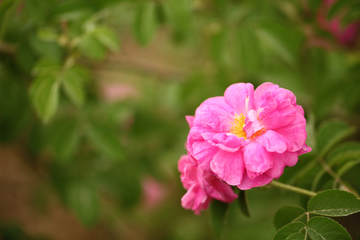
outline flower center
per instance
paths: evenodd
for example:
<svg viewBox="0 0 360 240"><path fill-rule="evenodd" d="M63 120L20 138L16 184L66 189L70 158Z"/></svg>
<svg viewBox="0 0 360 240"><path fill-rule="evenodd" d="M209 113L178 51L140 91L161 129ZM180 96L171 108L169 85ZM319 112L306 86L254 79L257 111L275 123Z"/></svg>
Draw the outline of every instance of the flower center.
<svg viewBox="0 0 360 240"><path fill-rule="evenodd" d="M245 122L245 116L242 114L238 115L237 114L233 121L232 123L231 121L232 125L230 132L241 138L248 139L244 130ZM261 135L266 132L265 131L264 128L261 128L261 129L252 134L253 135L249 138L252 139L253 139Z"/></svg>
<svg viewBox="0 0 360 240"><path fill-rule="evenodd" d="M245 138L246 140L246 134L244 130L245 122L245 116L242 114L235 116L233 123L232 121L232 126L230 132L241 138Z"/></svg>

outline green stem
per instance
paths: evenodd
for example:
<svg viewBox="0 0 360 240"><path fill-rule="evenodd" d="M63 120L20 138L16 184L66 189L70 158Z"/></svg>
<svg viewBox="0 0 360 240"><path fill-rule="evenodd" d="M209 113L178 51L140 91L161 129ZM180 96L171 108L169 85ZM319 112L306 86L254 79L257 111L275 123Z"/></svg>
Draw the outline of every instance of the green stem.
<svg viewBox="0 0 360 240"><path fill-rule="evenodd" d="M275 187L280 188L294 192L298 193L312 197L316 195L316 193L315 192L300 188L289 185L276 181L273 181L269 184Z"/></svg>

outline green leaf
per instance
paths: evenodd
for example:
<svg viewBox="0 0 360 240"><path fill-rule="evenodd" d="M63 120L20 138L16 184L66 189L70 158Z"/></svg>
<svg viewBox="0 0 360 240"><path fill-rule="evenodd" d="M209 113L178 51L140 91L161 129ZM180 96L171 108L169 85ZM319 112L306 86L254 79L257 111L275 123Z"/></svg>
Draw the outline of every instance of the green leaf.
<svg viewBox="0 0 360 240"><path fill-rule="evenodd" d="M310 213L315 214L326 216L347 216L355 213L360 212L360 200L353 194L349 192L338 190L327 190L318 194L309 200L307 208Z"/></svg>
<svg viewBox="0 0 360 240"><path fill-rule="evenodd" d="M98 27L94 29L93 33L94 35L100 43L101 43L106 47L115 52L115 51L119 50L119 38L115 32L110 28L106 26L98 26Z"/></svg>
<svg viewBox="0 0 360 240"><path fill-rule="evenodd" d="M305 240L306 238L305 239L305 234L303 233L295 233L290 235L285 239L288 240Z"/></svg>
<svg viewBox="0 0 360 240"><path fill-rule="evenodd" d="M279 229L288 224L294 221L294 220L298 220L300 216L304 215L306 211L302 208L295 206L284 206L277 211L274 217L274 224L277 229Z"/></svg>
<svg viewBox="0 0 360 240"><path fill-rule="evenodd" d="M49 76L43 76L36 79L32 84L30 91L30 95L34 106L37 113L44 123L46 123L52 118L56 111L58 107L59 95L59 84L55 76Z"/></svg>
<svg viewBox="0 0 360 240"><path fill-rule="evenodd" d="M250 213L247 199L246 195L246 191L240 190L238 198L238 201L241 212L247 217L250 217Z"/></svg>
<svg viewBox="0 0 360 240"><path fill-rule="evenodd" d="M336 0L332 5L327 15L327 19L332 19L338 13L343 9L347 7L350 3L351 5L351 1L347 0Z"/></svg>
<svg viewBox="0 0 360 240"><path fill-rule="evenodd" d="M99 214L100 204L99 198L93 186L89 184L79 183L74 183L68 187L67 192L67 203L70 208L74 211L79 219L85 226L89 227L95 224Z"/></svg>
<svg viewBox="0 0 360 240"><path fill-rule="evenodd" d="M118 160L120 160L122 156L122 152L120 144L118 135L114 131L104 124L101 124L97 122L93 121L89 121L86 133L93 146L97 148L101 153L105 155L111 159Z"/></svg>
<svg viewBox="0 0 360 240"><path fill-rule="evenodd" d="M81 37L79 44L79 48L80 52L86 56L95 60L101 60L105 57L106 51L106 50L104 46L98 39L94 34L88 33Z"/></svg>
<svg viewBox="0 0 360 240"><path fill-rule="evenodd" d="M239 29L238 34L238 40L239 56L241 63L241 67L246 71L251 74L253 74L258 73L262 66L263 56L262 50L259 42L258 37L255 33L254 29L252 29L248 27L243 27Z"/></svg>
<svg viewBox="0 0 360 240"><path fill-rule="evenodd" d="M329 218L321 217L314 217L309 220L308 225L306 228L308 234L312 240L352 240L352 239L349 234L344 227L343 228L340 224L333 220Z"/></svg>
<svg viewBox="0 0 360 240"><path fill-rule="evenodd" d="M224 234L224 230L226 222L225 220L226 218L227 212L229 208L229 204L217 200L213 200L211 203L210 208L210 224L215 235L219 238Z"/></svg>
<svg viewBox="0 0 360 240"><path fill-rule="evenodd" d="M73 68L66 69L62 74L62 84L67 95L72 101L75 105L79 107L83 105L85 98L85 94L83 84L84 86L84 82L88 80L89 76L87 69L86 69L79 67L71 67Z"/></svg>
<svg viewBox="0 0 360 240"><path fill-rule="evenodd" d="M149 43L153 37L154 33L156 32L157 26L156 9L155 2L153 1L147 1L140 5L140 6L137 11L134 23L134 28L135 36L137 40L140 44L145 45Z"/></svg>
<svg viewBox="0 0 360 240"><path fill-rule="evenodd" d="M296 223L291 223L286 225L279 230L274 237L273 240L283 240L287 239L290 235L297 233L298 233L303 229L305 228L305 224L301 222L294 222Z"/></svg>
<svg viewBox="0 0 360 240"><path fill-rule="evenodd" d="M353 134L356 130L355 128L348 125L343 122L335 120L331 120L333 121L328 121L323 124L322 125L318 133L317 142L317 147L320 156L324 156L334 145L344 139Z"/></svg>
<svg viewBox="0 0 360 240"><path fill-rule="evenodd" d="M32 73L39 77L43 76L47 76L51 75L56 76L60 71L60 65L53 60L48 58L41 58L36 64L32 71Z"/></svg>
<svg viewBox="0 0 360 240"><path fill-rule="evenodd" d="M76 122L72 119L62 119L54 122L49 132L48 139L51 145L52 150L53 150L55 155L55 159L59 162L68 162L74 154L77 146L79 142L78 126Z"/></svg>

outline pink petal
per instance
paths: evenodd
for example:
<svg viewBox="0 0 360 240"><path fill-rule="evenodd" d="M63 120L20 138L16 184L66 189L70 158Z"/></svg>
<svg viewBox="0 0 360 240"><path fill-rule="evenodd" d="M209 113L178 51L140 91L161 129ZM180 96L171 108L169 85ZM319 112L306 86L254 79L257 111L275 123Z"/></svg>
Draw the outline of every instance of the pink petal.
<svg viewBox="0 0 360 240"><path fill-rule="evenodd" d="M244 128L246 135L247 138L249 138L256 132L262 129L263 127L260 123L257 117L257 112L254 110L249 110L247 113L245 120L245 124Z"/></svg>
<svg viewBox="0 0 360 240"><path fill-rule="evenodd" d="M243 148L244 156L244 161L246 170L255 173L261 174L273 167L273 163L274 163L273 159L270 153L263 147L258 143L255 141L253 141Z"/></svg>
<svg viewBox="0 0 360 240"><path fill-rule="evenodd" d="M234 153L226 152L228 151L219 150L219 152L215 154L214 158L213 159L210 164L211 170L216 174L218 178L226 182L231 185L236 185L240 183L244 172L244 162L242 154L242 152L240 151Z"/></svg>
<svg viewBox="0 0 360 240"><path fill-rule="evenodd" d="M275 84L268 82L266 82L257 87L255 91L254 92L254 105L256 106L262 97L269 87L271 87Z"/></svg>
<svg viewBox="0 0 360 240"><path fill-rule="evenodd" d="M254 88L252 84L248 83L238 83L236 84L230 85L226 90L224 94L225 100L227 104L228 104L235 110L236 114L246 114L247 111L254 108L253 102L254 94Z"/></svg>
<svg viewBox="0 0 360 240"><path fill-rule="evenodd" d="M310 147L306 144L304 144L304 145L300 150L296 152L299 156L300 155L310 152L312 150L311 147Z"/></svg>
<svg viewBox="0 0 360 240"><path fill-rule="evenodd" d="M247 175L249 174L245 173L243 177L242 181L237 187L242 190L247 190L256 187L265 185L271 182L274 179L264 174L263 174L259 176L254 179L250 179Z"/></svg>
<svg viewBox="0 0 360 240"><path fill-rule="evenodd" d="M187 121L190 128L192 127L194 119L194 116L187 116L189 115L185 116L186 120Z"/></svg>
<svg viewBox="0 0 360 240"><path fill-rule="evenodd" d="M273 152L282 153L286 151L287 149L287 142L288 140L281 135L272 130L267 130L265 133L255 138L255 140L263 146L269 152Z"/></svg>
<svg viewBox="0 0 360 240"><path fill-rule="evenodd" d="M276 132L280 134L288 140L287 143L287 150L293 152L295 152L299 150L304 146L306 138L307 138L306 127L306 120L301 114L297 113L294 121L290 124L281 128L276 129Z"/></svg>
<svg viewBox="0 0 360 240"><path fill-rule="evenodd" d="M272 111L265 113L265 115L263 111L259 112L259 118L263 125L266 129L277 129L288 125L292 122L294 121L296 114L296 110L294 106L290 104L290 100L287 100L289 104L285 107L281 108L278 107Z"/></svg>
<svg viewBox="0 0 360 240"><path fill-rule="evenodd" d="M218 200L229 203L236 199L238 196L234 192L231 187L231 186L215 177L212 173L204 171L200 168L198 168L198 180L200 185L210 197L211 197Z"/></svg>
<svg viewBox="0 0 360 240"><path fill-rule="evenodd" d="M275 153L271 153L273 154L273 158L277 161L277 160L281 160L286 166L290 166L291 167L295 165L298 161L298 154L293 152L288 152L288 151L281 154Z"/></svg>
<svg viewBox="0 0 360 240"><path fill-rule="evenodd" d="M226 131L230 131L232 124L234 111L230 109L228 105L222 101L220 97L213 99L209 102L213 103L209 105L206 101L199 106L196 110L192 128L196 126L200 129L205 129L208 131L215 131L219 132ZM218 100L224 103L215 102Z"/></svg>
<svg viewBox="0 0 360 240"><path fill-rule="evenodd" d="M274 166L272 168L265 172L265 174L272 178L278 179L283 173L285 167L285 163L279 159L278 159L274 157Z"/></svg>
<svg viewBox="0 0 360 240"><path fill-rule="evenodd" d="M199 215L201 211L207 209L211 200L212 200L199 185L193 185L182 198L181 201L183 208L193 210L195 214Z"/></svg>
<svg viewBox="0 0 360 240"><path fill-rule="evenodd" d="M208 133L210 132L202 134L202 135L204 139L205 140L212 143L214 146L218 147L223 150L231 152L233 152L237 151L240 147L245 146L248 142L248 141L242 138L240 138L235 135L227 133Z"/></svg>
<svg viewBox="0 0 360 240"><path fill-rule="evenodd" d="M212 144L205 141L197 141L192 144L192 151L188 150L198 162L199 166L204 170L206 171L210 171L210 162L215 154L217 153L219 149L218 148L213 146Z"/></svg>

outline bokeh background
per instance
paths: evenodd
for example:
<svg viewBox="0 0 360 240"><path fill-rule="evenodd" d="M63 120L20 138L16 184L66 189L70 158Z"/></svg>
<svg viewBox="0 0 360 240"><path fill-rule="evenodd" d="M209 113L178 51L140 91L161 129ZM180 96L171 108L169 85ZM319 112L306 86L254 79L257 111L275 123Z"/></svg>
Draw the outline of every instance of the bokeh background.
<svg viewBox="0 0 360 240"><path fill-rule="evenodd" d="M330 137L341 130L349 130L339 141L351 134L354 146L358 148L360 119L360 3L355 0L174 0L0 0L0 239L41 239L58 240L107 239L136 240L163 239L184 240L217 239L211 229L208 210L198 216L182 208L180 200L185 191L181 185L176 163L182 154L186 154L185 143L188 131L185 115L193 115L198 105L207 98L221 95L230 84L238 82L249 82L257 86L266 81L275 83L294 92L298 103L304 107L308 124L308 142L314 152L301 157L300 163L292 168L287 168L280 181L311 188L311 178L297 174L319 150L318 132L322 130ZM243 216L235 200L227 215L224 239L271 239L276 231L272 221L275 212L280 206L293 204L303 206L307 200L294 194L267 187L247 191L251 218ZM360 190L359 159L347 171L346 179L356 190ZM319 184L312 190L325 189L330 177L325 174ZM314 166L310 174L315 175L319 166Z"/></svg>

